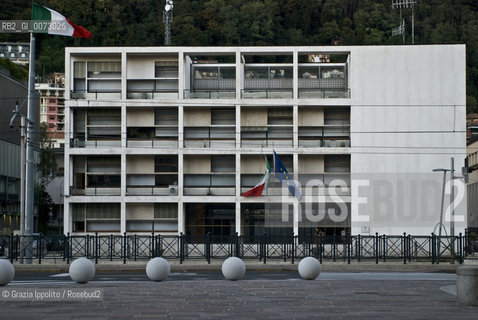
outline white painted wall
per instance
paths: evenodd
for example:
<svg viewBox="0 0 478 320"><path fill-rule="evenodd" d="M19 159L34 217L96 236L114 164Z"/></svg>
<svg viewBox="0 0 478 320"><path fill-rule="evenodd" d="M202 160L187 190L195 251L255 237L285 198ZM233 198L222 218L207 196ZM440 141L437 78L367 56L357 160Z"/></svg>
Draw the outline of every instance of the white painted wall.
<svg viewBox="0 0 478 320"><path fill-rule="evenodd" d="M362 233L362 226L369 226L371 233L401 234L405 231L414 234L430 234L439 220L441 196L441 173L432 173L433 168L450 168L450 157L455 156L455 167L460 173L465 155L465 106L466 100L465 45L429 45L431 46L355 47L351 53L350 77L351 95L351 141L352 145L351 168L353 179L370 179L378 183L382 180L392 182L389 186L374 184L378 189L373 191L365 187L360 188L362 194L375 194L375 199L382 197L383 204L353 206L352 234ZM464 197L457 209L457 214L465 215ZM464 223L457 223L455 234L463 232ZM358 216L370 216L370 222L360 221ZM360 182L354 181L351 187L356 189Z"/></svg>

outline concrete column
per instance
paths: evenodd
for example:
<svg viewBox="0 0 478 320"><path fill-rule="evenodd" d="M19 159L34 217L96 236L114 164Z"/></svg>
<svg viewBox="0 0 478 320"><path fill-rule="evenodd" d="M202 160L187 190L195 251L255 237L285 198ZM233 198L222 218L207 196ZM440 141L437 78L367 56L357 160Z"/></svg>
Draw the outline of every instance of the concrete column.
<svg viewBox="0 0 478 320"><path fill-rule="evenodd" d="M184 53L185 52L181 51L179 52L178 53L178 79L179 77L178 86L178 99L182 99L184 98L184 94L185 84L184 82L186 78L190 76L185 74L185 72L184 63L185 65Z"/></svg>
<svg viewBox="0 0 478 320"><path fill-rule="evenodd" d="M461 266L457 268L457 299L459 303L463 305L468 306L478 307L478 266Z"/></svg>
<svg viewBox="0 0 478 320"><path fill-rule="evenodd" d="M238 235L241 235L242 226L241 221L241 203L238 201L236 201L235 208L235 222L236 220L235 228Z"/></svg>
<svg viewBox="0 0 478 320"><path fill-rule="evenodd" d="M181 232L184 233L185 233L185 219L184 208L184 204L182 201L178 201L178 236Z"/></svg>
<svg viewBox="0 0 478 320"><path fill-rule="evenodd" d="M63 233L66 235L69 231L71 234L72 230L71 226L72 226L70 210L70 204L69 200L65 199L63 209L63 225L64 223L63 229Z"/></svg>
<svg viewBox="0 0 478 320"><path fill-rule="evenodd" d="M121 54L121 80L122 78L121 85L121 98L124 102L127 98L127 55L125 51L124 50Z"/></svg>
<svg viewBox="0 0 478 320"><path fill-rule="evenodd" d="M127 147L127 107L126 103L122 103L121 106L121 134L120 132L121 138L121 146L123 149Z"/></svg>
<svg viewBox="0 0 478 320"><path fill-rule="evenodd" d="M235 132L236 144L235 142L236 149L240 150L241 146L241 107L240 105L236 105L236 110L235 108L236 116L236 123Z"/></svg>
<svg viewBox="0 0 478 320"><path fill-rule="evenodd" d="M184 106L179 104L178 109L178 149L182 150L184 146Z"/></svg>
<svg viewBox="0 0 478 320"><path fill-rule="evenodd" d="M121 160L121 198L123 202L124 202L126 194L126 158L125 149L122 149L121 156L120 154Z"/></svg>
<svg viewBox="0 0 478 320"><path fill-rule="evenodd" d="M300 208L300 204L297 198L295 197L294 196L293 209L293 231L295 235L298 235L299 229ZM295 152L293 155L293 178L296 183L297 186L300 190L300 187L298 183L298 173L299 169L298 162L298 154Z"/></svg>
<svg viewBox="0 0 478 320"><path fill-rule="evenodd" d="M293 107L293 148L297 148L298 146L298 107L299 106L295 105ZM297 171L295 167L293 172Z"/></svg>
<svg viewBox="0 0 478 320"><path fill-rule="evenodd" d="M235 58L236 64L236 99L241 99L241 90L243 86L243 65L241 59L241 53L238 49L236 52L236 60Z"/></svg>
<svg viewBox="0 0 478 320"><path fill-rule="evenodd" d="M298 52L299 51L295 50L293 52L293 99L297 99L298 97Z"/></svg>
<svg viewBox="0 0 478 320"><path fill-rule="evenodd" d="M120 231L122 235L125 231L126 233L126 204L124 200L122 200L121 203L121 213L120 218Z"/></svg>

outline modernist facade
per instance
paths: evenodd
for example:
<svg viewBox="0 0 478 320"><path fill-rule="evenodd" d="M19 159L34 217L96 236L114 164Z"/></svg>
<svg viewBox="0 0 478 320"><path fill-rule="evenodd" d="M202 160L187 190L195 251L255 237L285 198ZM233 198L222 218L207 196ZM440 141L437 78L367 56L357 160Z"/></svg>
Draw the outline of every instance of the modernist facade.
<svg viewBox="0 0 478 320"><path fill-rule="evenodd" d="M431 234L439 220L441 199L441 176L433 173L432 169L449 166L451 156L461 165L466 155L465 134L465 47L461 45L435 46L315 47L225 47L66 48L65 88L65 134L64 231L75 233L137 233L186 234L202 238L208 232L219 241L236 232L243 236L292 234L384 234ZM277 182L272 182L264 195L259 197L242 197L241 193L253 187L265 172L267 158L272 165L273 149L301 189L302 197L299 201ZM464 222L455 222L456 233L464 231ZM455 216L465 215L460 205L456 207Z"/></svg>

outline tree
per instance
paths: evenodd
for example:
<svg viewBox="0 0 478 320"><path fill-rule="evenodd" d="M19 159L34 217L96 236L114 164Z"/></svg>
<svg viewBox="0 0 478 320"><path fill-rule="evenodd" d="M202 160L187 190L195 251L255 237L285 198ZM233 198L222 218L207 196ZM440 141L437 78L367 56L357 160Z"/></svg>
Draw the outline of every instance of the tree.
<svg viewBox="0 0 478 320"><path fill-rule="evenodd" d="M47 185L56 174L57 164L56 165L55 155L52 149L52 144L48 134L48 129L46 123L41 123L40 130L41 133L40 138L39 166L40 178L38 182L36 190L38 202L38 221L39 231L46 234L48 229L48 224L50 221L51 213L53 209L53 200L46 190Z"/></svg>

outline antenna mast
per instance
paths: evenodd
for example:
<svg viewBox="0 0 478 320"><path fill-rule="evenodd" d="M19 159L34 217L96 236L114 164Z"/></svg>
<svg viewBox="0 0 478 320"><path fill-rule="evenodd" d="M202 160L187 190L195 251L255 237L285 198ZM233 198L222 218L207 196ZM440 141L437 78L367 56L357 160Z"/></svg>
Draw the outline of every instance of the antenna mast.
<svg viewBox="0 0 478 320"><path fill-rule="evenodd" d="M165 40L164 44L167 46L171 45L171 24L173 21L173 0L166 0L166 4L163 13L163 21L165 25Z"/></svg>
<svg viewBox="0 0 478 320"><path fill-rule="evenodd" d="M412 44L414 44L414 5L415 5L417 1L415 0L392 0L392 7L396 9L397 8L401 9L400 10L400 26L393 29L392 31L392 35L394 36L402 34L402 41L404 45L405 43L405 21L402 17L402 8L406 9L410 8L411 10L411 24L412 24L411 28Z"/></svg>

